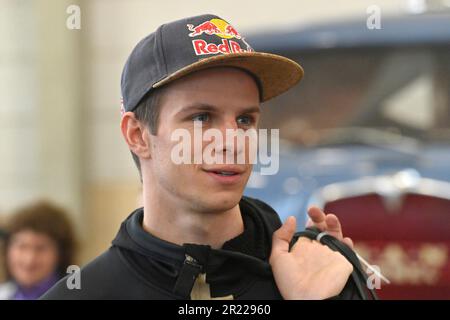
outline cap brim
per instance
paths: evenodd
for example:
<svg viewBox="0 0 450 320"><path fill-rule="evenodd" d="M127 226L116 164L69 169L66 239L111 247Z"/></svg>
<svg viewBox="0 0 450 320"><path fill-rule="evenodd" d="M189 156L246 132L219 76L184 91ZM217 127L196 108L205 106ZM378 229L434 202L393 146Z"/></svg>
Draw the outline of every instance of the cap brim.
<svg viewBox="0 0 450 320"><path fill-rule="evenodd" d="M162 86L193 72L213 67L235 67L243 69L254 75L258 80L262 90L261 99L262 102L266 101L283 93L298 83L302 79L304 72L301 66L294 61L285 57L273 54L257 52L245 52L241 53L235 53L227 54L206 58L189 65L177 71L153 85L154 89Z"/></svg>

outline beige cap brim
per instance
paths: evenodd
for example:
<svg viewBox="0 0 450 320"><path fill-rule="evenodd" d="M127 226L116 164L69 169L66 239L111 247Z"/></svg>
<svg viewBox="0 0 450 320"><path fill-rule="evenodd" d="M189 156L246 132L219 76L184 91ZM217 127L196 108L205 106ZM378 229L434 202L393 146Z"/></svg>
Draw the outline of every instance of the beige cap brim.
<svg viewBox="0 0 450 320"><path fill-rule="evenodd" d="M253 74L259 81L262 91L261 98L261 102L266 101L283 93L298 83L302 79L304 72L302 67L294 61L285 57L273 54L257 52L245 52L239 53L226 54L207 58L200 60L177 71L153 85L154 89L162 86L193 72L213 67L224 67L224 66L241 68Z"/></svg>

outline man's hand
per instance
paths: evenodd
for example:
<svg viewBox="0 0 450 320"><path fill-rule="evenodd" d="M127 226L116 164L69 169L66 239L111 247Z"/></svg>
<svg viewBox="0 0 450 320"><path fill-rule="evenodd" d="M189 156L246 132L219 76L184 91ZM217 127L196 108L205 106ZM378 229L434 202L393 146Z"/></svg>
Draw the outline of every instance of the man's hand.
<svg viewBox="0 0 450 320"><path fill-rule="evenodd" d="M339 253L332 250L316 241L312 241L306 238L300 238L289 252L289 245L296 229L296 221L295 217L291 216L286 221L281 228L274 232L270 262L275 280L278 288L284 299L325 299L338 295L344 287L353 269L352 265ZM316 211L313 214L315 220ZM321 220L320 223L328 223Z"/></svg>
<svg viewBox="0 0 450 320"><path fill-rule="evenodd" d="M306 227L311 227L313 226L318 228L322 231L326 231L327 233L341 241L353 249L353 241L347 237L343 237L343 233L340 222L336 215L332 214L326 214L318 207L313 206L308 209L309 218L307 222Z"/></svg>

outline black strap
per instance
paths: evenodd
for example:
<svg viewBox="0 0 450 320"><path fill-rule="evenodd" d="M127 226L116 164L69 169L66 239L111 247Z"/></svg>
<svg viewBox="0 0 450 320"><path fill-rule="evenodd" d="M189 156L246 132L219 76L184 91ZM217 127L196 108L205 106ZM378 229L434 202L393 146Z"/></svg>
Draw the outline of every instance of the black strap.
<svg viewBox="0 0 450 320"><path fill-rule="evenodd" d="M353 266L353 271L349 280L353 282L361 299L366 300L372 299L373 300L378 300L378 297L374 289L369 288L366 286L368 277L366 273L363 269L358 258L352 249L334 237L328 234L324 234L320 239L321 243L328 246L331 250L340 252ZM290 244L290 250L297 241L299 237L305 237L316 241L318 235L322 232L319 228L311 227L295 234ZM367 293L367 290L370 294L370 297Z"/></svg>

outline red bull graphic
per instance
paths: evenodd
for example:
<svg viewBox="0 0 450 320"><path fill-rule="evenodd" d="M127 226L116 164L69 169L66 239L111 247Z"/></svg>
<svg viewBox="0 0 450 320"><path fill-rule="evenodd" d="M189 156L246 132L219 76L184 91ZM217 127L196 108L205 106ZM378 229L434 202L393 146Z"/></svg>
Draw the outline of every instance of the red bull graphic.
<svg viewBox="0 0 450 320"><path fill-rule="evenodd" d="M207 43L205 40L199 39L192 41L196 55L218 54L219 53L225 54L234 53L238 53L247 52L250 50L243 49L238 42L230 40L223 39L221 44L218 45L214 43Z"/></svg>
<svg viewBox="0 0 450 320"><path fill-rule="evenodd" d="M191 24L187 24L187 27L190 32L188 37L196 37L204 34L211 35L215 35L223 39L221 44L209 43L202 39L193 40L192 42L196 55L223 54L247 52L254 51L232 25L221 19L212 19L195 26ZM244 41L246 48L242 48L239 42L231 40L234 39Z"/></svg>
<svg viewBox="0 0 450 320"><path fill-rule="evenodd" d="M226 34L234 37L238 39L241 39L241 37L237 31L233 26L229 25L228 25L225 30L225 32Z"/></svg>
<svg viewBox="0 0 450 320"><path fill-rule="evenodd" d="M192 31L188 36L193 37L199 36L203 34L212 35L216 35L222 38L229 39L233 38L240 39L242 38L235 28L222 19L211 19L210 21L206 21L196 26L189 24L187 26L189 31Z"/></svg>
<svg viewBox="0 0 450 320"><path fill-rule="evenodd" d="M197 26L191 25L193 24L188 24L187 26L190 31L193 31L188 36L193 37L201 35L204 33L209 34L207 35L212 35L221 33L220 29L213 23L210 21L206 21L201 24Z"/></svg>

